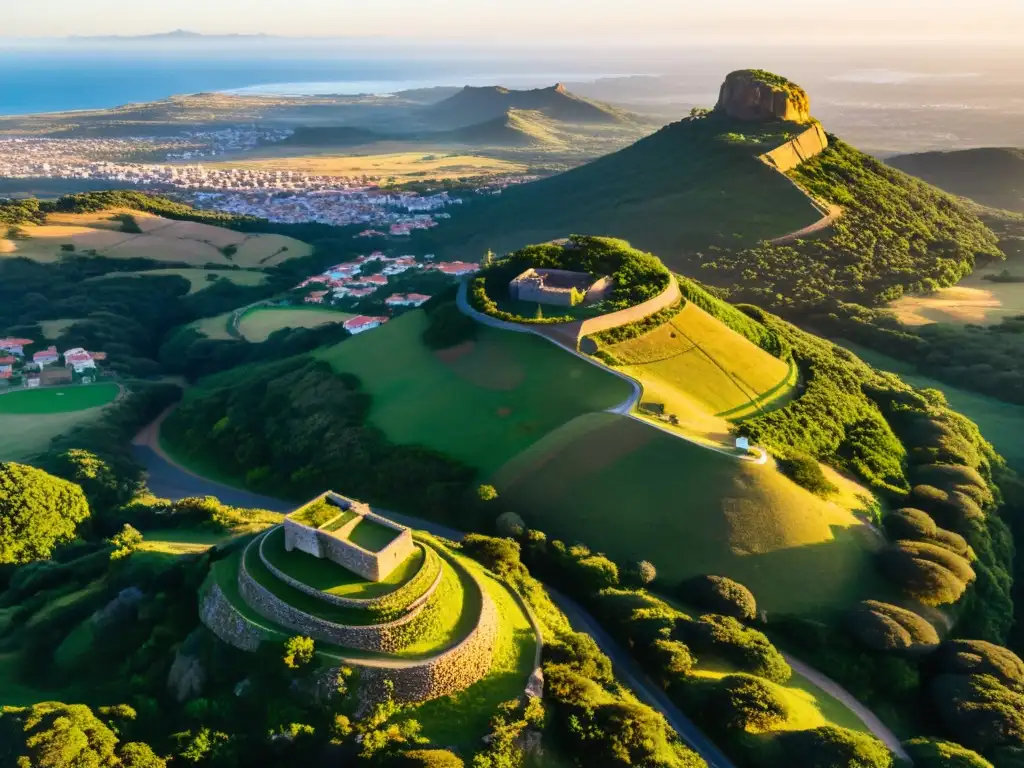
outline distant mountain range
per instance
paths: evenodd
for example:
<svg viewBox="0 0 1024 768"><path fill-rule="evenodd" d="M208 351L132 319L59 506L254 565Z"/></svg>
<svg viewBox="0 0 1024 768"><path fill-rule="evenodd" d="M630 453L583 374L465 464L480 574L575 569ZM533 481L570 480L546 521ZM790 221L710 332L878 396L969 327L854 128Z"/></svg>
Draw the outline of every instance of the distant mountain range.
<svg viewBox="0 0 1024 768"><path fill-rule="evenodd" d="M887 163L905 172L918 177L953 194L970 198L977 202L987 206L1024 213L1024 148L997 148L993 147L954 151L916 153L896 156L888 159Z"/></svg>
<svg viewBox="0 0 1024 768"><path fill-rule="evenodd" d="M505 118L511 110L520 110L538 113L546 117L564 122L585 124L627 122L632 121L633 116L606 104L582 98L571 93L560 83L547 88L528 90L511 90L500 86L474 87L468 86L454 95L424 109L422 115L426 121L437 127L460 128Z"/></svg>
<svg viewBox="0 0 1024 768"><path fill-rule="evenodd" d="M228 34L209 35L181 29L168 32L139 35L118 35L84 36L73 35L68 37L69 40L80 41L134 41L143 40L158 41L162 40L173 41L229 39L233 40L244 39L271 39L275 37L264 33L248 34L240 34L236 33Z"/></svg>

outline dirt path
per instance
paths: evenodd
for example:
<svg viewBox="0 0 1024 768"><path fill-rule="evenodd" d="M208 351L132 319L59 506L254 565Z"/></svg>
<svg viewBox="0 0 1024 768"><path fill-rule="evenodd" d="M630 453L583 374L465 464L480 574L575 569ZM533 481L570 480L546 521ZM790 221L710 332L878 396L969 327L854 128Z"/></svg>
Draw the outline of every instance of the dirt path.
<svg viewBox="0 0 1024 768"><path fill-rule="evenodd" d="M812 224L799 230L787 234L767 241L773 245L784 245L794 242L799 239L805 239L824 231L833 225L843 214L843 208L837 205L829 204L828 208L828 212L823 218Z"/></svg>
<svg viewBox="0 0 1024 768"><path fill-rule="evenodd" d="M880 740L899 758L910 764L910 758L901 746L901 742L891 730L869 709L863 705L851 694L836 682L817 670L787 654L783 654L786 661L796 672L805 677L821 689L839 701L858 717L871 732Z"/></svg>

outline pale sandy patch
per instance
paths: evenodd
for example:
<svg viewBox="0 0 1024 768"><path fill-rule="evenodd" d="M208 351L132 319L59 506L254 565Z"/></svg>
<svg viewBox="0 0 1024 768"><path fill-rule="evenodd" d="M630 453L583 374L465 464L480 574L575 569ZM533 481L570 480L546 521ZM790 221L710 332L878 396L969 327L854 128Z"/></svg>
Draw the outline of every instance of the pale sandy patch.
<svg viewBox="0 0 1024 768"><path fill-rule="evenodd" d="M891 308L902 323L911 326L918 326L938 322L985 325L998 323L1010 310L1004 308L1003 303L991 288L957 286L941 289L935 293L925 296L905 296L892 304Z"/></svg>

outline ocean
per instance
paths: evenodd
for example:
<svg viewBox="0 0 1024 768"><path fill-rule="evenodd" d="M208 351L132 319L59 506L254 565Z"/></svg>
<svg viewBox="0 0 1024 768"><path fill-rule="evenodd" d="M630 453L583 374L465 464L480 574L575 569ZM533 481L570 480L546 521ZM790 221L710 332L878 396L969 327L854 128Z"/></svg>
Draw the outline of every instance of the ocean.
<svg viewBox="0 0 1024 768"><path fill-rule="evenodd" d="M591 80L615 74L598 66L587 66L571 61L528 61L458 55L402 57L362 52L350 55L320 49L311 54L272 50L230 49L224 51L120 50L77 50L68 46L52 50L6 49L0 43L0 114L10 115L113 107L127 103L152 101L179 94L218 91L288 95L386 93L417 87L501 84L517 88L549 86L560 80Z"/></svg>

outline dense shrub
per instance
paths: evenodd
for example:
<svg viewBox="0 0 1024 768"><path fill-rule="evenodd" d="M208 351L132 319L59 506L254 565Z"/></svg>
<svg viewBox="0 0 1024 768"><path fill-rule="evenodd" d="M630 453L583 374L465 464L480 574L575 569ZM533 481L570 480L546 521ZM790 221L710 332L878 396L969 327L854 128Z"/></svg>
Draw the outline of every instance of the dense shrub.
<svg viewBox="0 0 1024 768"><path fill-rule="evenodd" d="M480 325L471 318L460 311L456 304L452 302L440 306L428 315L428 324L422 334L422 341L427 348L435 350L446 349L471 340L475 339Z"/></svg>
<svg viewBox="0 0 1024 768"><path fill-rule="evenodd" d="M704 717L718 721L727 728L754 733L761 733L777 729L789 719L789 709L787 703L776 686L766 680L748 675L726 675L714 685L707 697L707 706L710 711L704 713Z"/></svg>
<svg viewBox="0 0 1024 768"><path fill-rule="evenodd" d="M1009 687L1024 691L1024 663L1019 656L1008 649L986 641L957 639L944 642L930 658L930 665L938 674L981 674L992 675Z"/></svg>
<svg viewBox="0 0 1024 768"><path fill-rule="evenodd" d="M1024 747L1024 695L1005 686L995 677L985 674L945 674L937 677L931 683L933 704L941 722L957 742L984 753L1001 746Z"/></svg>
<svg viewBox="0 0 1024 768"><path fill-rule="evenodd" d="M853 635L868 648L881 651L906 650L922 650L939 644L939 637L934 627L922 617L915 613L897 606L872 600L865 600L848 610L846 624Z"/></svg>
<svg viewBox="0 0 1024 768"><path fill-rule="evenodd" d="M942 547L925 542L900 541L885 548L879 555L879 565L883 573L909 596L931 606L951 604L960 599L970 582L975 579L975 572L964 558Z"/></svg>
<svg viewBox="0 0 1024 768"><path fill-rule="evenodd" d="M463 760L448 750L436 749L424 749L404 752L390 757L384 760L384 765L388 768L464 768L465 764Z"/></svg>
<svg viewBox="0 0 1024 768"><path fill-rule="evenodd" d="M870 735L834 726L825 726L809 730L783 732L774 739L773 750L776 760L765 765L793 765L802 768L889 768L894 765L893 756L882 742Z"/></svg>
<svg viewBox="0 0 1024 768"><path fill-rule="evenodd" d="M890 539L894 540L907 539L912 540L925 541L934 539L938 528L932 517L922 510L911 508L902 508L893 511L884 517L883 526Z"/></svg>
<svg viewBox="0 0 1024 768"><path fill-rule="evenodd" d="M603 684L611 684L614 679L610 659L601 652L596 643L589 635L579 632L569 632L559 636L556 643L544 644L544 661L567 666L583 676Z"/></svg>
<svg viewBox="0 0 1024 768"><path fill-rule="evenodd" d="M773 682L785 683L793 672L780 653L762 632L745 627L732 617L709 614L695 620L683 618L676 623L675 634L702 659L715 658L732 665L739 671L764 677Z"/></svg>
<svg viewBox="0 0 1024 768"><path fill-rule="evenodd" d="M825 497L837 492L838 488L827 479L818 461L803 452L793 450L786 455L777 459L778 469L797 484L817 495Z"/></svg>
<svg viewBox="0 0 1024 768"><path fill-rule="evenodd" d="M903 743L904 749L917 768L994 768L991 763L975 752L957 743L939 740L923 738L916 738Z"/></svg>
<svg viewBox="0 0 1024 768"><path fill-rule="evenodd" d="M89 517L90 511L86 498L80 487L30 466L13 463L0 463L0 563L24 564L36 560L49 558L57 545L71 541L75 537L77 526Z"/></svg>
<svg viewBox="0 0 1024 768"><path fill-rule="evenodd" d="M677 595L685 602L705 611L730 616L742 620L754 620L757 615L756 601L753 594L743 585L726 577L711 575L701 575L682 581L677 589Z"/></svg>
<svg viewBox="0 0 1024 768"><path fill-rule="evenodd" d="M672 640L659 637L652 641L643 652L650 660L655 669L659 670L664 678L670 680L675 677L689 673L696 664L696 660L686 645L678 640Z"/></svg>

